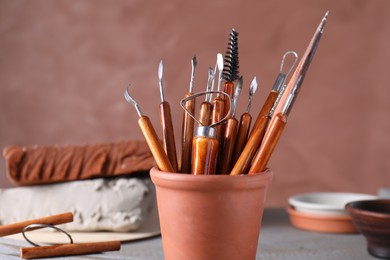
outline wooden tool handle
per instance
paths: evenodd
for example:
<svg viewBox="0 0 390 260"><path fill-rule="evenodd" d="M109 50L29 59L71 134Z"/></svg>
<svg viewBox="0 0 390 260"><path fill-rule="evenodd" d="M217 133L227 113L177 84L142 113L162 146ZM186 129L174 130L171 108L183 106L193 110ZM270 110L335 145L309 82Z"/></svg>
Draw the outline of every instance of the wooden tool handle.
<svg viewBox="0 0 390 260"><path fill-rule="evenodd" d="M219 161L219 168L218 173L224 174L228 174L231 168L235 145L237 135L238 121L238 120L234 118L231 118L227 120L225 128L222 142L221 155Z"/></svg>
<svg viewBox="0 0 390 260"><path fill-rule="evenodd" d="M157 165L161 171L168 172L175 172L165 152L163 147L160 142L156 132L152 125L151 121L150 120L147 116L141 116L138 121L138 123L144 136L146 141L153 156L156 161Z"/></svg>
<svg viewBox="0 0 390 260"><path fill-rule="evenodd" d="M251 167L248 174L253 174L258 173L264 171L273 152L282 133L287 121L287 117L281 113L279 113L273 117L271 121L259 150L254 159Z"/></svg>
<svg viewBox="0 0 390 260"><path fill-rule="evenodd" d="M195 137L193 140L192 161L192 165L191 170L192 174L197 175L208 175L215 174L216 167L217 163L217 158L219 150L219 144L218 140L214 138L204 137Z"/></svg>
<svg viewBox="0 0 390 260"><path fill-rule="evenodd" d="M218 96L213 100L212 109L211 123L214 124L221 121L223 119L224 115L224 106L225 102L224 101L221 97ZM215 128L217 132L217 137L216 137L220 142L222 135L222 128L223 124L218 124L220 125L215 126Z"/></svg>
<svg viewBox="0 0 390 260"><path fill-rule="evenodd" d="M174 132L172 121L171 111L169 103L167 101L163 101L160 105L160 120L162 128L163 134L163 147L174 170L174 172L178 172L177 156L176 151Z"/></svg>
<svg viewBox="0 0 390 260"><path fill-rule="evenodd" d="M210 102L205 101L201 104L200 109L199 118L198 120L201 124L203 126L209 126L211 123L211 116L212 106Z"/></svg>
<svg viewBox="0 0 390 260"><path fill-rule="evenodd" d="M225 82L224 85L224 92L230 96L233 100L234 92L234 86L233 82ZM224 97L223 98L225 103L224 108L224 112L223 116L226 116L228 114L230 107L230 102L228 98L224 95Z"/></svg>
<svg viewBox="0 0 390 260"><path fill-rule="evenodd" d="M184 111L182 125L182 139L181 137L182 142L181 165L180 169L181 168L180 172L185 173L191 173L191 161L192 145L194 126L194 120L188 113L188 112L192 114L193 116L195 112L195 99L189 99L184 105L186 109L189 112ZM190 95L191 94L186 94L185 98L189 97Z"/></svg>
<svg viewBox="0 0 390 260"><path fill-rule="evenodd" d="M240 119L240 123L239 124L237 138L235 147L234 152L233 162L235 163L238 159L246 144L252 119L251 115L249 113L245 112L246 113L243 113Z"/></svg>
<svg viewBox="0 0 390 260"><path fill-rule="evenodd" d="M262 117L258 118L258 122L257 127L254 127L250 136L244 148L229 175L235 175L246 174L250 168L252 160L256 153L263 139L267 126L269 119L267 115Z"/></svg>
<svg viewBox="0 0 390 260"><path fill-rule="evenodd" d="M83 243L77 244L66 244L49 246L45 246L25 248L21 248L21 258L28 259L41 258L48 257L65 256L86 254L97 253L109 251L115 251L120 250L120 241L108 241L106 242Z"/></svg>
<svg viewBox="0 0 390 260"><path fill-rule="evenodd" d="M257 118L253 126L253 127L252 131L250 135L252 135L254 129L258 128L261 123L260 121L262 120L261 118L265 116L268 116L270 111L272 108L278 96L278 92L276 91L271 91L268 96L262 108L259 113Z"/></svg>
<svg viewBox="0 0 390 260"><path fill-rule="evenodd" d="M61 224L68 223L73 221L73 213L71 212L65 212L67 213L58 214L45 217L28 220L16 223L0 226L0 237L18 233L22 232L25 227L31 224L45 224L56 225Z"/></svg>

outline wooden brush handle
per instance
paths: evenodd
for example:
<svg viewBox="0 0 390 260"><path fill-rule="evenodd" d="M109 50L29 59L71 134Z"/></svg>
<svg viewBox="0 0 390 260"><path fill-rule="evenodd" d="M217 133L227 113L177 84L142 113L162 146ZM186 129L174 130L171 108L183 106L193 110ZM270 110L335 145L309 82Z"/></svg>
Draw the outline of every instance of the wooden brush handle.
<svg viewBox="0 0 390 260"><path fill-rule="evenodd" d="M250 135L252 135L254 129L258 128L261 123L260 121L262 120L261 118L265 116L268 116L270 111L272 108L278 96L278 92L276 91L271 91L268 96L262 108L259 112L258 116L253 126L253 127L252 131Z"/></svg>
<svg viewBox="0 0 390 260"><path fill-rule="evenodd" d="M175 172L164 150L163 146L162 146L155 130L150 120L147 116L141 116L138 121L139 125L151 152L160 170L164 172Z"/></svg>
<svg viewBox="0 0 390 260"><path fill-rule="evenodd" d="M219 168L218 173L224 174L228 174L231 168L235 145L237 135L238 121L238 120L234 118L231 118L227 120L224 132L224 134L222 142L221 155L219 159Z"/></svg>
<svg viewBox="0 0 390 260"><path fill-rule="evenodd" d="M178 168L176 150L174 133L172 121L171 111L169 103L167 101L163 101L160 105L160 120L162 128L163 134L163 147L174 170L174 172L178 172Z"/></svg>
<svg viewBox="0 0 390 260"><path fill-rule="evenodd" d="M200 109L199 117L198 121L201 123L202 126L209 126L211 123L211 118L212 104L209 102L205 101L201 104Z"/></svg>
<svg viewBox="0 0 390 260"><path fill-rule="evenodd" d="M244 148L229 175L236 175L245 174L249 171L253 157L254 157L263 139L267 126L269 119L267 115L262 117L258 118L258 122L257 126L253 128L252 133L249 138Z"/></svg>
<svg viewBox="0 0 390 260"><path fill-rule="evenodd" d="M11 224L0 226L0 237L15 234L22 232L25 227L31 224L43 224L56 225L61 224L68 223L73 221L73 213L71 212L65 212L67 213L58 214L45 217L28 220Z"/></svg>
<svg viewBox="0 0 390 260"><path fill-rule="evenodd" d="M287 117L281 113L279 113L273 117L271 121L259 150L254 159L251 167L248 174L253 174L258 173L264 171L273 152L278 142L283 131L287 121Z"/></svg>
<svg viewBox="0 0 390 260"><path fill-rule="evenodd" d="M224 90L222 90L232 98L230 99L233 99L234 93L234 86L233 82L225 82L224 85ZM224 97L223 98L225 103L224 108L224 112L223 116L226 116L228 114L230 107L230 102L228 98L224 95Z"/></svg>
<svg viewBox="0 0 390 260"><path fill-rule="evenodd" d="M180 172L185 173L191 173L191 161L192 145L194 126L194 120L188 113L188 112L194 115L195 111L195 99L189 99L184 105L187 111L184 111L182 125L182 139L181 137L182 142L181 165L180 169L181 168ZM186 98L190 96L190 92L184 97Z"/></svg>
<svg viewBox="0 0 390 260"><path fill-rule="evenodd" d="M214 138L204 137L195 137L193 141L192 162L192 166L191 170L192 174L197 175L210 175L215 174L219 149L219 144L218 140Z"/></svg>
<svg viewBox="0 0 390 260"><path fill-rule="evenodd" d="M106 242L83 243L77 244L65 244L49 246L32 247L26 248L21 248L20 253L21 251L21 258L28 259L41 258L50 257L65 256L76 255L97 253L109 251L115 251L120 250L120 241L108 241Z"/></svg>
<svg viewBox="0 0 390 260"><path fill-rule="evenodd" d="M234 155L233 162L235 163L238 159L246 144L252 119L251 115L250 114L246 112L247 113L243 113L240 119L240 123L239 124L237 138L235 147L234 151Z"/></svg>

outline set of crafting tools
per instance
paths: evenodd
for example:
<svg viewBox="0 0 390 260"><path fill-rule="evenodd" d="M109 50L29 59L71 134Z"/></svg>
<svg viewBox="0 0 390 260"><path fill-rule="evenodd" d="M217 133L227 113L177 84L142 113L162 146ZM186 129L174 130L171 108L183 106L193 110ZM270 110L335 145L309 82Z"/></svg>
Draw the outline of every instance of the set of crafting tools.
<svg viewBox="0 0 390 260"><path fill-rule="evenodd" d="M249 87L249 97L246 110L238 120L237 115L237 108L238 98L243 87L243 77L239 74L238 33L235 29L231 29L226 56L218 53L215 68L209 68L206 90L201 92L194 92L194 86L197 61L195 56L191 59L192 70L190 83L188 92L180 102L183 112L181 139L181 157L177 156L171 112L169 103L165 100L163 82L163 62L159 63L158 75L161 99L160 110L160 119L162 130L162 139L161 142L149 118L143 114L138 104L131 96L127 88L124 93L125 99L134 106L139 116L138 123L160 170L164 172L179 173L190 173L196 175L225 174L235 175L259 173L265 170L273 152L285 127L289 115L300 90L302 83L319 44L327 18L328 11L321 21L304 53L286 85L287 80L298 60L298 55L293 51L288 51L283 55L278 75L251 129L252 116L250 112L253 97L258 86L257 78L254 77ZM195 113L195 103L198 98L204 99L200 105L199 112ZM291 67L285 65L287 59L292 59ZM217 80L216 90L214 87Z"/></svg>

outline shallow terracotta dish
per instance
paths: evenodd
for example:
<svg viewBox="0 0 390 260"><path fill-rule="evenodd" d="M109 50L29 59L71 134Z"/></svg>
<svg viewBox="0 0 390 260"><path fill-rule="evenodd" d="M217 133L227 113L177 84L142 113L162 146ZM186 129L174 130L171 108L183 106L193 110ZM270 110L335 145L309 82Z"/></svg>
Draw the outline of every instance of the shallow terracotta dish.
<svg viewBox="0 0 390 260"><path fill-rule="evenodd" d="M314 193L308 193L300 194L290 197L288 201L291 206L293 206L296 211L307 213L322 215L337 216L344 215L348 215L345 209L345 205L350 202L360 200L376 199L378 197L373 195L356 193L336 192L318 192Z"/></svg>
<svg viewBox="0 0 390 260"><path fill-rule="evenodd" d="M334 233L357 233L357 230L353 224L351 217L347 215L333 216L317 214L296 211L293 207L289 206L287 209L292 225L300 229L311 231L319 232Z"/></svg>
<svg viewBox="0 0 390 260"><path fill-rule="evenodd" d="M346 209L350 214L352 216L353 222L357 228L366 238L368 251L373 256L390 259L390 200L367 200L365 201L355 201L347 204Z"/></svg>

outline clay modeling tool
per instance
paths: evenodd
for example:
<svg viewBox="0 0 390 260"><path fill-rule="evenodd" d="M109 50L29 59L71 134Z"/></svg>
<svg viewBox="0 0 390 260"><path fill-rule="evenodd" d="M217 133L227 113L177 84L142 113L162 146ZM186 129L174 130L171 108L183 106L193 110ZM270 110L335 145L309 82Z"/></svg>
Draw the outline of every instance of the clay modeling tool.
<svg viewBox="0 0 390 260"><path fill-rule="evenodd" d="M191 173L191 157L192 145L194 126L194 120L185 110L183 114L182 129L182 143L181 164L181 168L180 172L185 173ZM191 74L191 78L190 82L189 91L184 98L190 97L193 93L195 76L195 71L197 64L197 60L195 55L191 61L192 70ZM195 99L189 99L184 105L188 111L192 114L194 114L195 104Z"/></svg>
<svg viewBox="0 0 390 260"><path fill-rule="evenodd" d="M238 121L235 117L238 99L242 88L242 80L243 82L242 75L238 80L234 95L232 107L232 113L231 118L227 119L221 143L222 143L221 154L219 161L219 169L218 173L224 174L228 174L233 164L232 161L234 153L235 145L237 137Z"/></svg>
<svg viewBox="0 0 390 260"><path fill-rule="evenodd" d="M286 88L286 87L285 83L288 76L291 72L295 65L298 59L298 56L296 52L292 51L288 51L283 55L282 60L280 67L280 73L279 73L275 82L273 90L274 89L278 90L278 95L274 103L274 104L269 113L269 118L271 118L274 113L277 106ZM283 71L285 62L288 56L292 56L294 58L292 63L288 68L287 66L288 70L285 72Z"/></svg>
<svg viewBox="0 0 390 260"><path fill-rule="evenodd" d="M218 123L217 122L221 121L224 116L224 106L225 102L224 100L224 96L220 94L219 93L213 101L212 106L213 107L212 112L212 120L211 118L212 124ZM223 58L222 54L218 53L217 58L217 64L216 68L218 68L218 82L217 91L222 91L222 82L223 62ZM217 125L216 128L216 135L218 140L222 139L221 138L221 125Z"/></svg>
<svg viewBox="0 0 390 260"><path fill-rule="evenodd" d="M295 65L298 58L297 54L293 51L288 51L283 55L280 67L280 71L270 92L262 108L259 113L257 118L254 124L252 131L250 135L252 135L253 131L258 128L266 127L267 124L264 124L264 117L267 117L266 122L268 123L269 118L269 114L272 113L272 109L276 107L277 99L281 97L284 90L284 85L287 77ZM294 60L290 67L287 67L287 71L285 73L284 69L285 59L290 55L294 56Z"/></svg>
<svg viewBox="0 0 390 260"><path fill-rule="evenodd" d="M237 160L230 174L235 175L243 174L247 173L250 167L252 160L261 144L263 138L267 128L269 122L271 109L275 106L275 103L278 97L280 97L279 93L283 90L283 86L288 75L296 63L297 57L296 53L291 51L287 51L283 56L280 68L280 71L272 88L267 98L260 111L254 124L251 132L243 150ZM293 63L285 73L284 70L284 62L288 55L293 55L295 59Z"/></svg>
<svg viewBox="0 0 390 260"><path fill-rule="evenodd" d="M238 32L233 28L230 33L228 48L225 57L225 62L223 72L223 77L225 81L224 86L224 92L228 94L233 99L234 91L234 84L233 82L239 78L239 73L238 69L239 69L238 46ZM225 116L230 109L229 103L225 98L224 112Z"/></svg>
<svg viewBox="0 0 390 260"><path fill-rule="evenodd" d="M243 150L247 141L252 119L252 117L250 113L251 105L253 96L256 91L258 86L257 79L258 78L254 77L250 85L249 89L249 93L248 104L246 110L241 116L239 126L236 143L234 151L234 155L233 162L235 163Z"/></svg>
<svg viewBox="0 0 390 260"><path fill-rule="evenodd" d="M139 117L138 123L141 130L149 147L154 158L160 170L166 172L175 172L173 167L170 162L167 155L164 150L163 146L162 146L155 130L150 120L147 116L143 115L141 110L138 104L130 95L127 88L124 93L124 96L127 102L134 106L136 110Z"/></svg>
<svg viewBox="0 0 390 260"><path fill-rule="evenodd" d="M206 95L205 101L201 103L200 108L199 116L199 120L196 120L200 123L198 124L201 125L206 126L211 124L211 118L212 106L211 101L212 95L211 91L212 85L215 75L212 68L209 68L208 73L208 78L206 90L207 94Z"/></svg>
<svg viewBox="0 0 390 260"><path fill-rule="evenodd" d="M37 223L54 225L68 223L73 221L73 213L69 212L65 212L67 213L58 214L45 217L28 220L27 220L20 222L0 226L0 237L15 234L22 232L25 227L31 224Z"/></svg>
<svg viewBox="0 0 390 260"><path fill-rule="evenodd" d="M323 18L303 56L286 88L288 94L285 100L279 102L261 145L253 161L248 173L252 174L264 171L277 144L283 131L292 107L300 90L303 81L311 61L313 58L318 47L325 25L328 13L328 11ZM282 109L278 108L283 105Z"/></svg>
<svg viewBox="0 0 390 260"><path fill-rule="evenodd" d="M176 150L174 133L171 113L170 104L165 100L163 84L163 64L162 59L159 64L158 73L160 93L161 98L160 109L160 121L162 129L163 135L162 142L163 140L163 146L166 153L172 166L173 166L174 172L178 172L178 168Z"/></svg>
<svg viewBox="0 0 390 260"><path fill-rule="evenodd" d="M22 229L22 234L26 241L33 245L35 247L24 248L20 248L21 258L28 259L42 258L51 257L62 256L79 255L86 254L99 253L107 251L115 251L120 250L120 241L106 241L102 242L82 243L73 243L73 240L70 234L60 228L54 226L49 224L31 224ZM27 237L26 232L38 228L52 228L56 230L65 234L70 240L70 244L65 244L46 246L41 246L33 242Z"/></svg>
<svg viewBox="0 0 390 260"><path fill-rule="evenodd" d="M290 79L289 83L287 85L283 95L281 97L275 109L274 114L276 114L282 111L284 107L290 92L291 92L294 84L298 79L298 77L302 77L302 82L313 58L316 51L316 47L317 47L323 33L323 30L326 23L329 11L327 11L321 21L307 48Z"/></svg>
<svg viewBox="0 0 390 260"><path fill-rule="evenodd" d="M184 105L189 99L193 99L199 96L204 95L210 95L213 93L226 95L226 93L218 91L213 91L209 91L199 92L187 98L181 100L180 104L185 111L199 123L199 125L196 129L196 133L193 139L192 152L192 158L191 173L195 175L208 175L215 174L216 170L218 156L219 150L219 140L217 139L215 127L220 124L224 122L230 115L231 111L220 121L214 124L206 125L202 125L202 122L198 121L194 116L187 111ZM231 100L229 96L228 99L231 103Z"/></svg>

